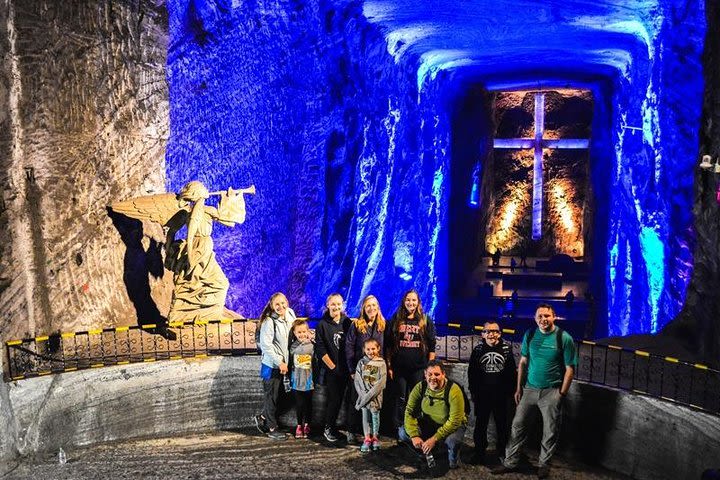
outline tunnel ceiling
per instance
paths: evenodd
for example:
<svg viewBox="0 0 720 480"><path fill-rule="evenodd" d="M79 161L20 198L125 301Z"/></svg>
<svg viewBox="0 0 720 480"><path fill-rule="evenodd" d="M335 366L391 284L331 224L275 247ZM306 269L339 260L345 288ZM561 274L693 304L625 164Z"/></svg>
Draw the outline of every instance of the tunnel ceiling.
<svg viewBox="0 0 720 480"><path fill-rule="evenodd" d="M521 0L503 0L492 2L434 0L430 1L394 0L363 2L363 12L369 21L380 26L386 37L389 52L399 62L412 57L420 59L418 67L419 84L426 74L433 75L441 70L453 70L461 76L489 82L490 88L496 82L565 79L582 83L618 74L627 75L634 61L638 67L653 54L649 50L655 27L661 23L659 3L650 1L620 2L586 1L544 2Z"/></svg>

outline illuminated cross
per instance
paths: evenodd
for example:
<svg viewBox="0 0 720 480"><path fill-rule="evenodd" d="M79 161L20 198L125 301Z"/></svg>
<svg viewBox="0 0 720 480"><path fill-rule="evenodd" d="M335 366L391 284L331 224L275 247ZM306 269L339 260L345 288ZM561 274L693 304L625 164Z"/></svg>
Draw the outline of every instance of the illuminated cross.
<svg viewBox="0 0 720 480"><path fill-rule="evenodd" d="M543 184L543 148L556 149L587 149L589 145L589 139L543 139L544 129L544 119L545 111L544 107L545 93L535 92L535 109L534 114L535 134L534 138L498 139L494 139L494 148L505 149L534 149L533 182L532 221L532 239L537 240L541 238L542 230Z"/></svg>

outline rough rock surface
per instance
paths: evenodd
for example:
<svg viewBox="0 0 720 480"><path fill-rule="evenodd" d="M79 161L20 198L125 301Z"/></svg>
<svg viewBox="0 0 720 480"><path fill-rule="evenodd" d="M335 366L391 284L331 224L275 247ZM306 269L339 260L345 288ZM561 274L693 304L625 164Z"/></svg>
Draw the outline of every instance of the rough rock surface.
<svg viewBox="0 0 720 480"><path fill-rule="evenodd" d="M114 226L105 209L111 201L147 193L165 191L164 151L168 130L168 93L164 69L167 45L167 15L161 2L84 2L7 1L0 6L0 176L4 208L0 209L0 339L137 322L132 289L141 289L144 281L150 296L147 260L150 245L147 238L142 246L139 222ZM145 278L131 276L141 269Z"/></svg>
<svg viewBox="0 0 720 480"><path fill-rule="evenodd" d="M168 2L169 20L157 2L74 2L62 7L39 1L4 1L0 101L4 105L0 143L3 190L1 303L4 316L4 338L78 327L124 323L132 316L156 317L166 310L168 289L161 270L148 275L159 256L157 241L139 240L139 225L112 225L103 208L109 201L163 189L165 174L172 191L192 177L207 181L212 187L258 183L259 195L249 204L249 221L240 232L218 231L219 256L231 280L230 306L249 316L255 315L273 290L286 290L300 313L316 314L329 290L343 290L353 312L364 294L375 291L388 312L404 288L417 286L429 311L444 319L452 247L450 221L477 223L477 214L452 214L449 207L468 195L468 179L455 183L455 142L452 121L459 98L476 85L499 89L541 83L583 86L591 90L596 103L590 177L595 195L592 224L593 292L600 305L599 335L656 332L680 311L692 269L692 179L684 174L695 166L701 85L700 53L705 31L704 9L678 1L636 1L620 7L612 3L578 1L555 10L528 0L486 4L390 1L344 2ZM167 164L162 157L168 132L168 90L162 77L167 46L173 135L169 139Z"/></svg>
<svg viewBox="0 0 720 480"><path fill-rule="evenodd" d="M494 168L484 170L492 173L491 201L483 204L483 208L489 210L490 224L479 224L480 230L487 230L486 252L493 253L498 247L504 255L539 257L550 257L556 254L565 254L574 257L584 257L583 209L589 188L588 169L588 149L574 150L545 149L543 161L542 237L537 241L532 241L532 204L534 155L532 149L492 149ZM573 90L547 91L544 95L544 139L566 139L591 138L590 125L592 121L592 97L588 91ZM535 94L525 92L505 92L496 95L494 114L497 127L494 138L534 138L536 126L534 120ZM592 215L588 207L586 214Z"/></svg>
<svg viewBox="0 0 720 480"><path fill-rule="evenodd" d="M214 188L256 184L259 193L248 201L248 221L236 232L217 230L217 253L230 278L229 305L246 316L257 315L272 292L283 289L298 314L319 315L326 296L337 289L347 298L349 311L355 316L361 298L372 290L389 313L403 290L414 284L431 311L437 303L436 283L446 281L435 268L445 260L434 256L443 222L440 211L444 167L434 152L447 143L447 131L435 136L436 124L431 105L419 107L414 67L395 63L379 30L366 21L359 4L341 1L300 3L286 0L274 3L272 8L262 2L243 4L169 2L171 43L168 61L172 126L166 165L169 185L174 189L196 176Z"/></svg>
<svg viewBox="0 0 720 480"><path fill-rule="evenodd" d="M251 417L260 410L262 399L261 383L258 377L259 357L216 357L197 360L165 361L74 372L9 383L9 404L16 436L10 446L24 456L57 452L60 446L71 452L79 447L115 441L174 436L252 427ZM629 393L595 387L575 382L567 400L567 420L563 424L562 440L559 451L588 465L598 465L642 479L696 478L720 456L720 419L666 402ZM449 376L463 385L467 381L466 364L449 365ZM324 400L323 391L320 387L314 398L315 423L319 424ZM284 425L293 425L294 412L288 411L282 419ZM537 447L534 439L529 447ZM466 438L473 438L470 430Z"/></svg>
<svg viewBox="0 0 720 480"><path fill-rule="evenodd" d="M328 291L342 290L353 313L365 293L377 293L386 310L392 309L404 287L417 286L429 311L444 319L448 295L448 265L453 254L449 206L469 193L469 177L455 184L452 169L466 167L455 162L452 121L457 100L473 85L500 88L570 85L590 89L596 102L590 162L595 217L586 222L594 237L589 254L595 266L591 287L600 307L599 334L657 333L681 308L692 268L692 179L685 174L695 166L702 89L700 56L705 26L703 10L679 1L635 1L625 5L584 0L556 7L532 1L458 2L448 5L435 1L377 0L354 4L339 2L276 2L272 8L263 3L169 2L171 49L168 61L173 128L168 147L167 173L173 189L197 175L215 187L256 182L260 191L245 230L227 239L219 253L231 279L230 305L246 315L256 314L271 292L285 289L300 313L318 312ZM474 231L478 215L454 216Z"/></svg>
<svg viewBox="0 0 720 480"><path fill-rule="evenodd" d="M684 307L678 318L662 332L668 336L679 339L688 349L698 351L705 361L716 367L720 367L720 277L720 197L717 193L719 177L711 171L695 169L694 185L695 246L693 275ZM710 154L716 162L720 157L720 37L716 33L720 28L720 2L716 0L706 0L706 13L708 27L703 58L705 88L702 121L700 131L700 154Z"/></svg>

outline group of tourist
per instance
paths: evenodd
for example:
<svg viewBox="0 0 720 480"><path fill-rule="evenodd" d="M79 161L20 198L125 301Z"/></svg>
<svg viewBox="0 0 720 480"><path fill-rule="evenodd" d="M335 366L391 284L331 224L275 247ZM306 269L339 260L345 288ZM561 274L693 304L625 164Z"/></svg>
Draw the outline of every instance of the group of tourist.
<svg viewBox="0 0 720 480"><path fill-rule="evenodd" d="M434 447L444 444L447 448L449 468L457 468L471 403L461 386L448 378L443 363L435 359L435 326L424 312L417 291L411 290L404 294L396 312L386 321L376 297L370 294L363 299L358 317L352 320L346 315L342 295L335 293L328 296L322 318L316 328L313 341L307 321L297 318L283 293L274 293L261 315L257 340L262 354L260 375L263 381L264 409L254 419L257 428L272 439L283 440L288 436L279 430L277 415L281 387L294 395L297 420L294 438L307 438L310 433L312 393L316 384L323 385L326 397L322 436L332 444L342 439L336 425L345 398L347 443L358 443L355 436L362 429L361 453L379 449L380 414L385 387L392 382L394 395L392 416L398 440L407 444L434 468ZM500 474L517 471L531 411L537 406L544 421L538 472L539 479L549 475L549 462L557 444L562 401L570 386L577 361L577 352L571 336L555 325L555 315L551 305L541 304L534 317L539 328L529 330L524 336L517 371L511 345L502 338L498 322L485 322L482 333L483 340L473 350L468 368L468 386L476 417L474 436L475 449L473 463L485 463L488 419L493 415L497 433L496 449L503 463L491 473ZM511 403L513 398L517 408L510 428Z"/></svg>

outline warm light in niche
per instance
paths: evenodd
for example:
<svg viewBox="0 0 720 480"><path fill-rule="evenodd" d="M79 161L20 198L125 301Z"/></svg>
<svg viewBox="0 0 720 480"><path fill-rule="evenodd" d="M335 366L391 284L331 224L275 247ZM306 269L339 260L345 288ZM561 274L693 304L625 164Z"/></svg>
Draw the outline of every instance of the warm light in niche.
<svg viewBox="0 0 720 480"><path fill-rule="evenodd" d="M575 187L568 179L555 179L549 187L548 195L550 215L556 217L553 223L557 226L554 234L555 240L555 248L558 253L564 253L576 257L582 257L584 253L584 244L580 234L581 228L581 221L582 211L574 201L575 193Z"/></svg>
<svg viewBox="0 0 720 480"><path fill-rule="evenodd" d="M574 210L572 206L568 201L568 196L564 186L558 183L552 187L553 200L554 206L557 210L562 224L567 234L576 233L576 226L574 220Z"/></svg>
<svg viewBox="0 0 720 480"><path fill-rule="evenodd" d="M490 227L490 232L487 238L486 245L487 251L491 253L498 249L503 252L507 252L515 247L521 238L516 228L524 208L528 203L528 193L526 184L517 184L511 188L511 193L507 196L507 200L500 208L498 213L493 220Z"/></svg>

